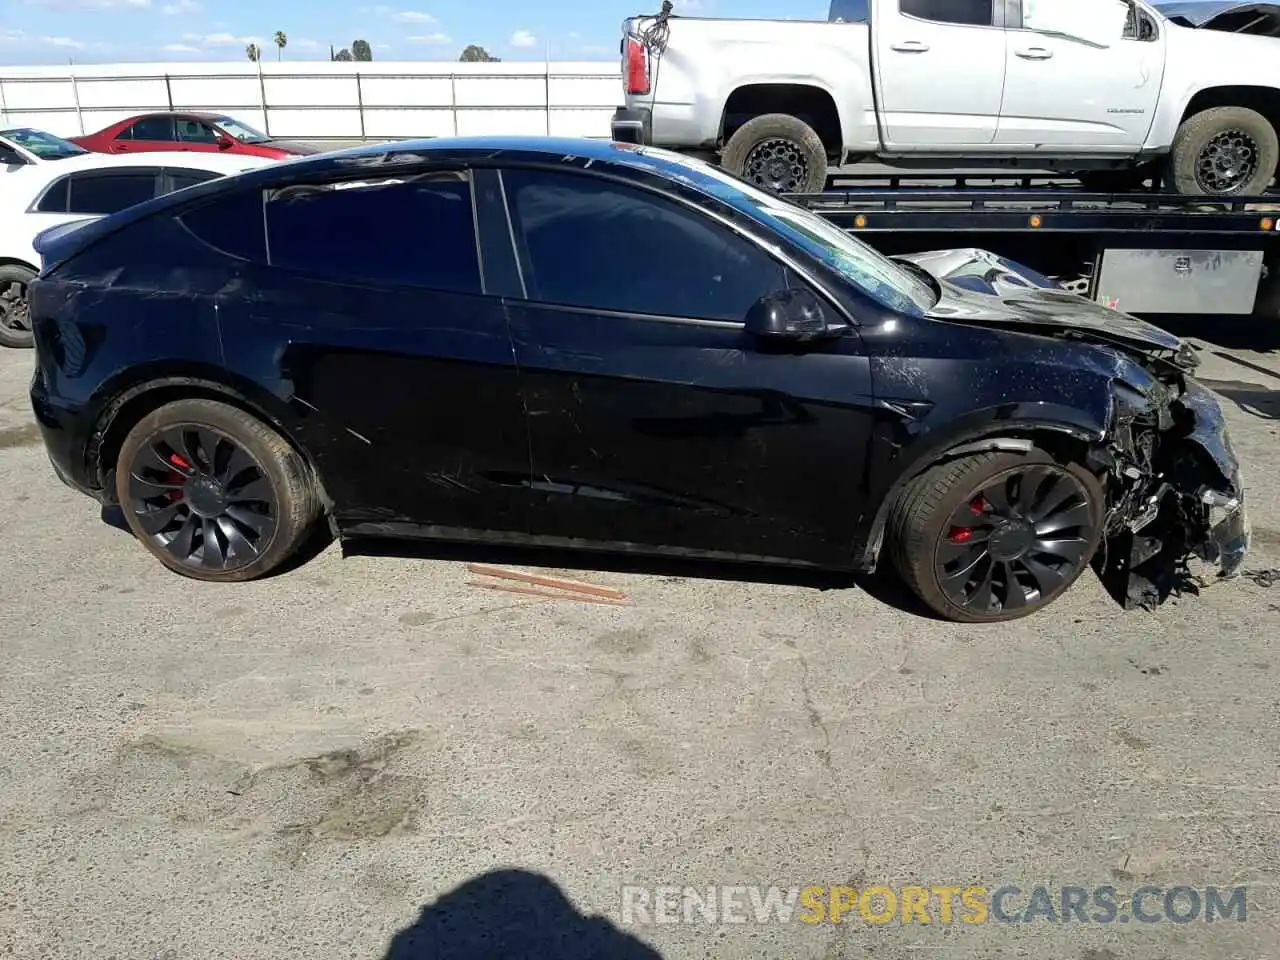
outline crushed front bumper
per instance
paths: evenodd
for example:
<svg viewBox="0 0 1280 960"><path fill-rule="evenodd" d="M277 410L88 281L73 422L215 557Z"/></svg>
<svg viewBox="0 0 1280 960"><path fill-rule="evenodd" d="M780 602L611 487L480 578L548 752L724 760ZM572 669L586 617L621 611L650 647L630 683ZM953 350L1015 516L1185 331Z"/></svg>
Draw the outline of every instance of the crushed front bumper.
<svg viewBox="0 0 1280 960"><path fill-rule="evenodd" d="M1126 607L1154 608L1172 594L1196 591L1199 583L1187 566L1192 556L1216 567L1219 579L1239 575L1250 546L1251 532L1239 462L1231 444L1221 406L1214 394L1194 380L1187 377L1184 393L1170 404L1182 429L1161 438L1162 447L1153 473L1142 473L1130 465L1126 473L1138 495L1109 531L1101 575L1109 590Z"/></svg>
<svg viewBox="0 0 1280 960"><path fill-rule="evenodd" d="M1196 549L1197 555L1206 562L1218 565L1220 576L1231 577L1239 573L1250 545L1251 531L1245 504L1245 494L1239 461L1232 447L1220 404L1212 392L1188 377L1186 393L1177 401L1193 416L1193 429L1187 440L1200 448L1212 461L1223 476L1205 484L1197 493L1205 513L1206 537Z"/></svg>

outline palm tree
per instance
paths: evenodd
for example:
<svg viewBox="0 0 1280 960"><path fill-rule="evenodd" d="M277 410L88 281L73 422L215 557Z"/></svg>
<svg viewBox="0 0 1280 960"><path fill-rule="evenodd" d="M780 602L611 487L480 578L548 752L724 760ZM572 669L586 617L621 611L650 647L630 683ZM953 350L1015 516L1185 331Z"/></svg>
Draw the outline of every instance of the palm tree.
<svg viewBox="0 0 1280 960"><path fill-rule="evenodd" d="M287 45L287 37L285 33L281 31L277 31L274 35L273 40L277 48L277 60L280 60L282 51Z"/></svg>
<svg viewBox="0 0 1280 960"><path fill-rule="evenodd" d="M249 60L255 62L259 61L261 51L257 44L253 43L249 43L245 49L246 55Z"/></svg>

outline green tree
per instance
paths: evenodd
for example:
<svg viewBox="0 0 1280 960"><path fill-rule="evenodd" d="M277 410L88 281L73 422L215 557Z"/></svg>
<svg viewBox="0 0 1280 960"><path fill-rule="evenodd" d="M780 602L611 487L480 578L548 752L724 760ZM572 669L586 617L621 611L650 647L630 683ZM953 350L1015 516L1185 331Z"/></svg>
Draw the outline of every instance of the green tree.
<svg viewBox="0 0 1280 960"><path fill-rule="evenodd" d="M500 58L495 57L491 55L481 46L474 44L469 44L464 50L460 57L460 62L498 62Z"/></svg>
<svg viewBox="0 0 1280 960"><path fill-rule="evenodd" d="M346 48L343 48L333 55L332 59L335 61L344 62L350 62L354 59L350 50Z"/></svg>
<svg viewBox="0 0 1280 960"><path fill-rule="evenodd" d="M350 49L355 61L362 62L371 62L373 59L372 51L369 43L362 39L357 39L352 44Z"/></svg>
<svg viewBox="0 0 1280 960"><path fill-rule="evenodd" d="M261 53L259 46L255 43L251 43L246 46L245 50L247 58L253 62L259 62Z"/></svg>
<svg viewBox="0 0 1280 960"><path fill-rule="evenodd" d="M277 48L277 59L279 62L283 50L287 45L287 37L285 33L281 31L276 31L272 40Z"/></svg>

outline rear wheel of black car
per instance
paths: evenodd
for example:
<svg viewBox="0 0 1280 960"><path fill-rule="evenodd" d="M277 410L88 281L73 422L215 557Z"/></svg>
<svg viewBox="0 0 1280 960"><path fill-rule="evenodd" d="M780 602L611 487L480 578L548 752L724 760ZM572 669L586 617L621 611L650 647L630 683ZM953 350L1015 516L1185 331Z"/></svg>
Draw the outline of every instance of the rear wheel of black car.
<svg viewBox="0 0 1280 960"><path fill-rule="evenodd" d="M33 339L27 295L27 287L36 274L31 268L18 264L0 264L0 347L17 348L30 348L33 344Z"/></svg>
<svg viewBox="0 0 1280 960"><path fill-rule="evenodd" d="M232 406L207 399L188 399L165 404L141 420L125 438L117 462L116 491L127 522L137 539L169 569L192 578L214 582L244 581L265 575L289 559L300 546L320 510L310 470L295 450L276 432L251 415Z"/></svg>
<svg viewBox="0 0 1280 960"><path fill-rule="evenodd" d="M1034 449L1028 453L984 452L941 463L910 482L895 504L889 523L889 548L896 568L917 596L936 613L948 620L977 623L1013 620L1037 612L1066 591L1087 568L1101 540L1105 497L1099 479L1079 465L1059 462L1045 452Z"/></svg>
<svg viewBox="0 0 1280 960"><path fill-rule="evenodd" d="M788 114L766 114L752 119L736 130L726 144L721 156L721 165L730 172L756 185L777 193L806 192L820 192L825 189L828 170L826 149L818 133L805 122Z"/></svg>

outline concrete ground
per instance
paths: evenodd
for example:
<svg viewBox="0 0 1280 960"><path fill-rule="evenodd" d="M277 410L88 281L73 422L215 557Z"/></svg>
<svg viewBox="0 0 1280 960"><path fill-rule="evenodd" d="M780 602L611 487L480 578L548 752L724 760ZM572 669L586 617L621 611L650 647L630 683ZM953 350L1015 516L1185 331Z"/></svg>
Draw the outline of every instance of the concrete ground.
<svg viewBox="0 0 1280 960"><path fill-rule="evenodd" d="M1257 544L1246 575L1148 613L1119 611L1090 575L1045 614L1000 628L954 626L922 618L868 592L694 566L572 571L572 575L627 592L633 605L605 606L479 590L457 555L368 549L344 559L336 546L282 577L248 585L208 586L170 575L51 473L25 403L30 354L0 351L0 725L0 955L28 958L192 958L751 957L1257 958L1280 955L1280 693L1280 590L1264 572L1280 565L1280 358L1205 344L1204 377L1221 391L1248 482ZM1114 885L1122 898L1140 886L1248 886L1245 922L946 924L846 923L624 924L623 885L878 885Z"/></svg>

